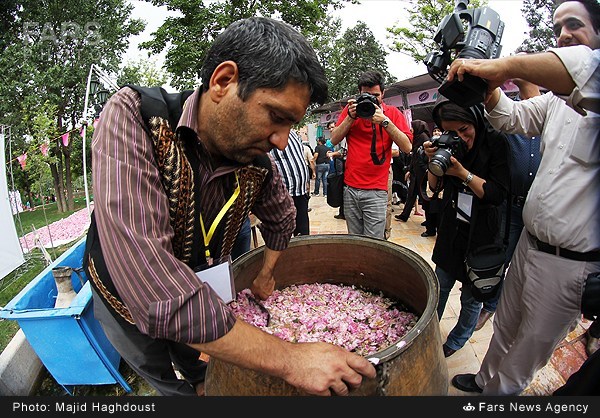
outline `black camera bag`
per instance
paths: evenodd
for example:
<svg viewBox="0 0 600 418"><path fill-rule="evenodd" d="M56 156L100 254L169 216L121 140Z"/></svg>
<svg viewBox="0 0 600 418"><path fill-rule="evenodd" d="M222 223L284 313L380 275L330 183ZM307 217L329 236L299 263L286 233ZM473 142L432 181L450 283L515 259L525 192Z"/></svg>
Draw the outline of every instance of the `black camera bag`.
<svg viewBox="0 0 600 418"><path fill-rule="evenodd" d="M473 297L478 301L483 302L495 296L499 289L504 276L505 269L506 247L501 244L491 244L470 250L467 254L465 262L467 271L467 276L470 282Z"/></svg>
<svg viewBox="0 0 600 418"><path fill-rule="evenodd" d="M338 164L334 164L335 171L329 173L326 180L328 185L327 186L327 202L330 207L337 208L343 205L344 181L344 169L339 167ZM343 160L341 160L341 165L343 168Z"/></svg>
<svg viewBox="0 0 600 418"><path fill-rule="evenodd" d="M465 260L466 273L473 297L480 302L484 302L495 296L501 287L508 263L506 257L510 227L510 206L507 206L504 238L502 243L494 243L471 249L471 241L477 210L474 211L474 215L471 219L469 235ZM507 198L507 205L511 200L511 195L509 191Z"/></svg>
<svg viewBox="0 0 600 418"><path fill-rule="evenodd" d="M596 272L589 274L586 280L582 296L581 307L581 312L586 319L593 320L600 318L600 272Z"/></svg>

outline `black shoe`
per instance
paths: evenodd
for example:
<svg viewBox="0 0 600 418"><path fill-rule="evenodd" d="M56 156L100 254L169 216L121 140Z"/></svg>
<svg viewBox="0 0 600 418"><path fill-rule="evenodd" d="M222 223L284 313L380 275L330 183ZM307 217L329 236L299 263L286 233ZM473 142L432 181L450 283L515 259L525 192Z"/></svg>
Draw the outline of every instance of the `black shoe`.
<svg viewBox="0 0 600 418"><path fill-rule="evenodd" d="M445 344L443 344L443 349L444 355L446 358L452 355L457 351L453 349L452 349Z"/></svg>
<svg viewBox="0 0 600 418"><path fill-rule="evenodd" d="M345 220L345 216L340 214L336 215L334 215L334 218L337 219Z"/></svg>
<svg viewBox="0 0 600 418"><path fill-rule="evenodd" d="M426 231L421 234L421 237L428 237L435 236L436 234L436 232L430 232Z"/></svg>
<svg viewBox="0 0 600 418"><path fill-rule="evenodd" d="M406 219L400 215L394 215L395 219L403 222L407 222L408 219Z"/></svg>
<svg viewBox="0 0 600 418"><path fill-rule="evenodd" d="M458 389L465 392L473 392L482 393L483 390L476 384L475 379L475 374L459 374L454 376L451 381L452 385Z"/></svg>

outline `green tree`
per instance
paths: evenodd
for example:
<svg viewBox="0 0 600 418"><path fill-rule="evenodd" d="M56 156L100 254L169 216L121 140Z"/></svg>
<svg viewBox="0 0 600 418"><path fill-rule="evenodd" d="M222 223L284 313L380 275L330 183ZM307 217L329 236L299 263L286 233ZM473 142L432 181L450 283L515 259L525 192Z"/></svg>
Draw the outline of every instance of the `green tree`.
<svg viewBox="0 0 600 418"><path fill-rule="evenodd" d="M8 27L11 32L0 35L0 42L4 48L0 51L0 65L3 81L0 93L0 111L3 119L1 123L7 123L14 127L13 137L18 138L32 130L30 118L22 118L23 114L35 114L35 109L53 109L54 113L47 116L53 120L57 132L62 133L76 127L81 120L88 73L92 62L108 72L115 72L127 47L127 37L138 34L145 28L142 21L129 19L133 7L125 0L99 0L95 2L84 0L64 0L60 2L49 0L9 0L7 12L0 14L2 27ZM55 184L64 183L65 193L56 192L58 207L62 210L72 209L73 201L70 159L72 148L80 145L74 136L66 147L60 142L56 155L56 163L52 172ZM46 102L54 107L44 107Z"/></svg>
<svg viewBox="0 0 600 418"><path fill-rule="evenodd" d="M439 45L435 43L434 38L440 23L445 16L453 12L456 2L451 0L409 0L406 9L408 11L410 27L396 27L386 28L390 35L392 43L389 47L393 51L405 54L413 58L416 63L421 63L427 54L431 51L439 50ZM470 9L478 8L487 4L487 0L470 0L468 7Z"/></svg>
<svg viewBox="0 0 600 418"><path fill-rule="evenodd" d="M148 50L152 53L158 54L166 50L165 68L172 77L171 84L178 89L195 87L198 83L198 74L208 49L217 35L230 24L240 19L255 16L265 16L277 18L288 23L297 29L309 39L313 39L322 32L322 24L327 21L328 10L341 8L344 3L356 3L356 0L273 0L265 1L243 0L225 0L217 2L208 2L200 0L145 0L156 6L165 6L171 11L178 12L176 16L168 17L165 21L152 35L152 39L140 44L140 48Z"/></svg>
<svg viewBox="0 0 600 418"><path fill-rule="evenodd" d="M539 52L544 51L551 47L555 46L555 37L553 33L553 14L555 7L555 0L523 0L523 4L521 10L526 21L530 29L528 35L516 51L533 52Z"/></svg>
<svg viewBox="0 0 600 418"><path fill-rule="evenodd" d="M167 85L168 77L164 69L161 68L157 63L156 59L141 59L129 62L121 69L117 78L117 83L120 87L126 84L131 84L145 86L162 86Z"/></svg>
<svg viewBox="0 0 600 418"><path fill-rule="evenodd" d="M44 193L46 190L43 179L47 179L52 173L52 178L54 189L58 195L64 193L64 180L54 174L58 169L58 164L62 162L57 157L60 152L60 144L61 138L58 134L56 124L52 115L56 115L56 105L53 105L46 101L30 113L28 112L23 114L24 119L28 121L29 133L25 142L27 157L26 164L23 170L24 174L24 188L33 208L37 199L34 199L34 195L40 193ZM41 152L44 146L46 152Z"/></svg>
<svg viewBox="0 0 600 418"><path fill-rule="evenodd" d="M329 82L330 96L335 101L358 93L357 82L360 74L368 70L376 70L382 72L388 84L396 81L387 68L385 48L375 38L371 31L364 22L359 21L355 27L348 29L336 43L329 60L329 64L326 70Z"/></svg>

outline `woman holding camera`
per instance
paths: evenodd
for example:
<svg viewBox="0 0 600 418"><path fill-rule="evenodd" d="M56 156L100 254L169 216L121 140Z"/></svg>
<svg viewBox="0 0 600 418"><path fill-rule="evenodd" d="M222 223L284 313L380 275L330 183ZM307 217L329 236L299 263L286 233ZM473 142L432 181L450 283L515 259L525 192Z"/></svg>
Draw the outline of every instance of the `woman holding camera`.
<svg viewBox="0 0 600 418"><path fill-rule="evenodd" d="M437 310L438 318L442 317L450 292L456 281L462 282L460 315L458 322L449 334L443 349L446 358L462 347L474 331L482 304L474 298L466 271L465 260L469 242L470 227L473 220L470 248L474 249L484 245L499 242L502 238L500 229L501 205L507 194L509 183L509 145L505 136L492 128L484 117L482 105L463 108L441 96L433 110L434 122L443 129L444 134L434 142L427 141L423 144L425 152L429 159L428 180L430 189L434 192L443 191L437 239L432 254L432 260L436 265L435 271L440 284L440 296Z"/></svg>

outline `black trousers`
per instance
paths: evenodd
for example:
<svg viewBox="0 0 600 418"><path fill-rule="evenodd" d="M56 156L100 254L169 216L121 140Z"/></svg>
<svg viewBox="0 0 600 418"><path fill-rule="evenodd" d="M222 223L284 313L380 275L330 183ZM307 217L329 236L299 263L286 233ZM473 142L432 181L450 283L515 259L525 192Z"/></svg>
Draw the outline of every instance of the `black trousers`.
<svg viewBox="0 0 600 418"><path fill-rule="evenodd" d="M419 189L418 187L419 183L416 176L411 171L410 179L410 183L408 188L406 201L402 212L399 216L404 220L408 220L411 214L413 207L418 199L418 195Z"/></svg>
<svg viewBox="0 0 600 418"><path fill-rule="evenodd" d="M108 339L121 356L134 371L151 385L160 395L169 396L177 395L192 396L197 396L195 385L204 381L207 363L199 359L199 352L185 344L172 341L152 338L142 333L133 325L119 317L115 317L105 305L102 297L92 288L94 311L94 315L101 325ZM177 378L174 369L178 370L183 376L184 380Z"/></svg>
<svg viewBox="0 0 600 418"><path fill-rule="evenodd" d="M296 227L293 233L294 236L301 235L310 235L310 227L308 211L308 202L310 197L307 194L299 196L292 196L293 201L297 211L296 216Z"/></svg>

